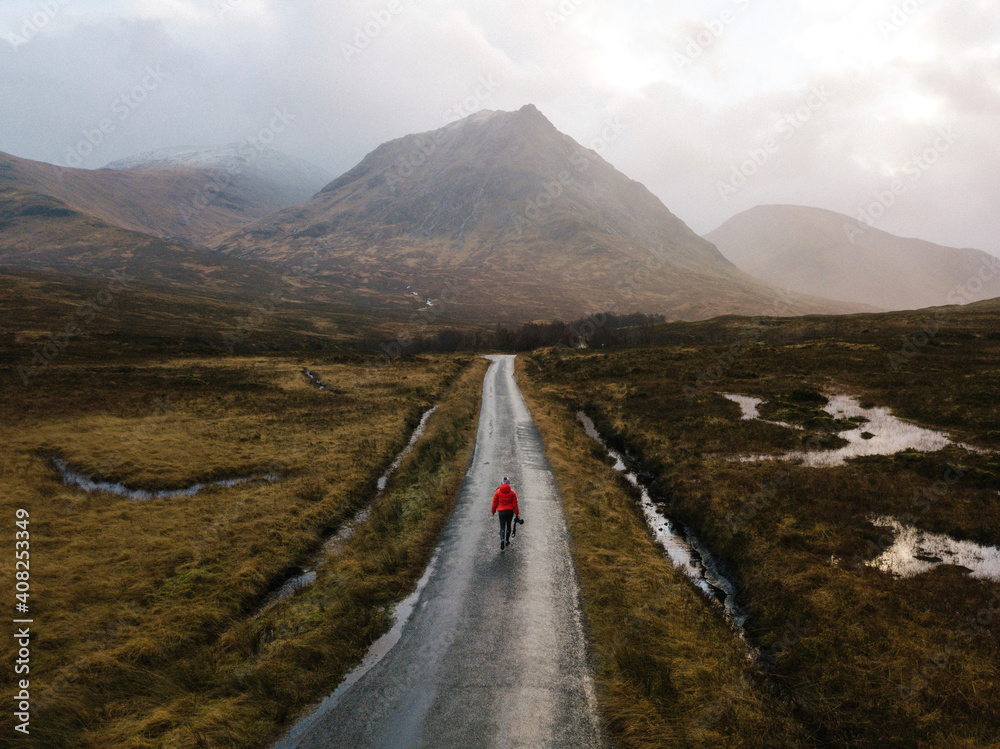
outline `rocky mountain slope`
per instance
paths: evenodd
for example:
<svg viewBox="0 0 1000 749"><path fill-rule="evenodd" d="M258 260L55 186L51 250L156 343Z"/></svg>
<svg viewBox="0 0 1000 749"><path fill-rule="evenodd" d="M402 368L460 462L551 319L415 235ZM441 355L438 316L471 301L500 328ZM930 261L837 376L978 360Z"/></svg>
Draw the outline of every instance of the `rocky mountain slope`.
<svg viewBox="0 0 1000 749"><path fill-rule="evenodd" d="M483 111L432 132L408 136L383 144L305 204L274 214L226 236L215 247L228 255L287 265L313 264L318 274L335 277L361 294L417 296L460 313L509 320L576 316L606 310L655 312L676 318L697 319L728 313L761 314L851 311L858 306L783 294L737 269L713 245L695 234L642 185L626 177L595 153L560 132L530 104L515 112Z"/></svg>

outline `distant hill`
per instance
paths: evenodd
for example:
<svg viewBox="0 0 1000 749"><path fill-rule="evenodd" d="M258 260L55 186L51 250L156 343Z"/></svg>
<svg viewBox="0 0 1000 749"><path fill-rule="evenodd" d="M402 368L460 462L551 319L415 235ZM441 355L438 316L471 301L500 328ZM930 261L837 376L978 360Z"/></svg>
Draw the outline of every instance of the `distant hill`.
<svg viewBox="0 0 1000 749"><path fill-rule="evenodd" d="M213 149L185 148L160 149L139 154L107 164L106 169L134 172L160 170L178 170L184 168L204 171L215 175L221 187L229 182L239 186L255 205L265 208L266 212L297 205L311 198L332 179L332 175L309 162L269 148L256 149L243 142Z"/></svg>
<svg viewBox="0 0 1000 749"><path fill-rule="evenodd" d="M306 163L267 149L256 151L233 146L208 151L184 149L152 152L114 163L111 168L92 170L63 168L0 153L0 187L51 197L82 213L96 217L109 224L190 245L206 245L219 233L227 232L274 211L303 202L326 183L326 174Z"/></svg>
<svg viewBox="0 0 1000 749"><path fill-rule="evenodd" d="M207 250L181 246L148 234L123 228L81 211L53 197L23 190L0 188L0 269L19 269L57 272L69 276L107 279L124 276L143 282L178 288L186 288L199 293L216 292L245 296L262 295L269 290L281 287L281 275L276 269L224 257Z"/></svg>
<svg viewBox="0 0 1000 749"><path fill-rule="evenodd" d="M762 281L796 291L884 309L901 310L967 302L1000 297L1000 260L979 250L951 248L916 239L902 238L855 221L846 215L816 208L784 205L758 206L735 216L705 236L738 267Z"/></svg>
<svg viewBox="0 0 1000 749"><path fill-rule="evenodd" d="M759 314L855 311L860 307L797 295L789 297L742 272L668 210L652 193L558 130L531 104L515 112L483 111L432 132L408 136L385 143L303 205L276 213L229 234L216 244L218 250L232 256L287 265L313 264L319 274L338 279L361 294L430 298L446 313L514 320L578 316L602 310L651 312L688 320L728 313Z"/></svg>

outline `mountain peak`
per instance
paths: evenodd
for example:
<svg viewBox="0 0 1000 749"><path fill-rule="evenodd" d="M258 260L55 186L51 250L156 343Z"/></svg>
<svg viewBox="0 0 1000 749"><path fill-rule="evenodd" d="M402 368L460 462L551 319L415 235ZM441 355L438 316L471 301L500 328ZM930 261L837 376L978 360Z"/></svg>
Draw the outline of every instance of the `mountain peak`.
<svg viewBox="0 0 1000 749"><path fill-rule="evenodd" d="M531 123L545 124L555 130L551 123L535 105L529 103L516 110L495 110L483 109L466 116L447 125L440 130L460 129L468 125L486 124L488 123L497 126ZM439 131L430 131L434 133Z"/></svg>
<svg viewBox="0 0 1000 749"><path fill-rule="evenodd" d="M382 144L303 206L275 214L223 239L216 247L227 254L294 265L312 257L326 273L339 275L351 286L373 294L412 286L433 297L446 283L462 289L468 304L488 315L496 315L496 282L504 287L501 317L523 319L584 314L596 309L637 310L693 318L728 312L758 313L774 306L775 291L739 272L713 245L697 236L648 190L560 131L531 103L513 111L483 110L431 132L408 135ZM820 305L804 302L800 308L820 311Z"/></svg>
<svg viewBox="0 0 1000 749"><path fill-rule="evenodd" d="M549 128L553 131L562 135L551 122L535 105L528 103L512 114L527 123L532 123Z"/></svg>

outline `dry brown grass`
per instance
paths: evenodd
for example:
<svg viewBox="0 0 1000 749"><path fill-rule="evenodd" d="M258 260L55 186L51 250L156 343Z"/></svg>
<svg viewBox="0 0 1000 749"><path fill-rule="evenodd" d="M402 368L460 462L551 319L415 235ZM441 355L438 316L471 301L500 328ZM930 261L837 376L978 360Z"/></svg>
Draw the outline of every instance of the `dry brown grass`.
<svg viewBox="0 0 1000 749"><path fill-rule="evenodd" d="M894 578L865 565L893 541L867 520L873 513L908 518L920 528L992 545L1000 543L999 463L996 455L976 455L953 446L935 453L863 458L836 468L810 468L788 464L730 462L725 456L785 451L801 433L740 418L739 408L717 394L723 391L757 396L776 404L772 414L795 418L796 392L846 392L923 424L949 430L955 438L996 447L1000 402L994 397L998 375L997 313L955 310L949 328L896 372L887 356L898 351L907 316L890 316L812 337L808 322L796 322L787 342L754 344L698 396L688 400L683 390L729 346L725 337L703 346L673 345L608 352L537 352L534 379L567 407L585 406L608 439L634 456L654 478L654 491L672 517L686 523L728 567L749 614L752 641L771 652L769 682L794 701L794 718L808 731L810 745L837 747L996 747L1000 722L999 595L996 582L974 579L957 567L945 567L908 579Z"/></svg>
<svg viewBox="0 0 1000 749"><path fill-rule="evenodd" d="M96 365L55 367L46 374L48 388L7 406L0 434L4 514L21 505L31 510L33 581L31 604L38 637L33 644L33 740L46 747L256 746L270 738L290 715L331 687L386 625L385 606L403 595L420 570L466 465L465 450L474 432L483 365L465 357L399 358L387 366L370 367L353 360L258 359L166 360L127 368ZM266 591L309 555L321 538L372 496L376 479L405 442L421 412L439 398L442 402L417 450L406 460L369 527L357 534L339 562L310 589L251 621L247 618ZM280 482L205 491L193 497L137 503L112 495L83 493L60 484L44 456L59 453L80 469L145 488L170 487L248 472L277 471ZM306 363L333 391L315 390L300 372ZM417 520L405 528L392 520L400 511Z"/></svg>
<svg viewBox="0 0 1000 749"><path fill-rule="evenodd" d="M745 648L717 608L709 603L669 561L653 540L631 496L572 415L558 399L559 390L532 377L532 366L518 360L523 393L545 441L546 451L558 479L573 540L573 556L581 582L588 635L596 664L600 701L613 737L620 747L648 748L668 746L717 747L792 747L804 745L798 728L781 702L761 689Z"/></svg>

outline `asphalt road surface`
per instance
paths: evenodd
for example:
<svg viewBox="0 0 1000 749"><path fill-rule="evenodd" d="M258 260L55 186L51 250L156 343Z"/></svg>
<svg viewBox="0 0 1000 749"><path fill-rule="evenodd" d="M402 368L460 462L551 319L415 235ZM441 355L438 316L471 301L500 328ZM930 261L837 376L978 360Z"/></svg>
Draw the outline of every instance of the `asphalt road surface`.
<svg viewBox="0 0 1000 749"><path fill-rule="evenodd" d="M514 356L497 356L486 375L475 455L442 538L435 566L396 645L346 692L328 700L276 745L282 749L328 749L432 747L531 749L546 747L605 747L583 635L578 591L561 500L538 433L514 380ZM503 475L510 476L524 520L510 549L500 552L498 520L490 515L492 496Z"/></svg>

